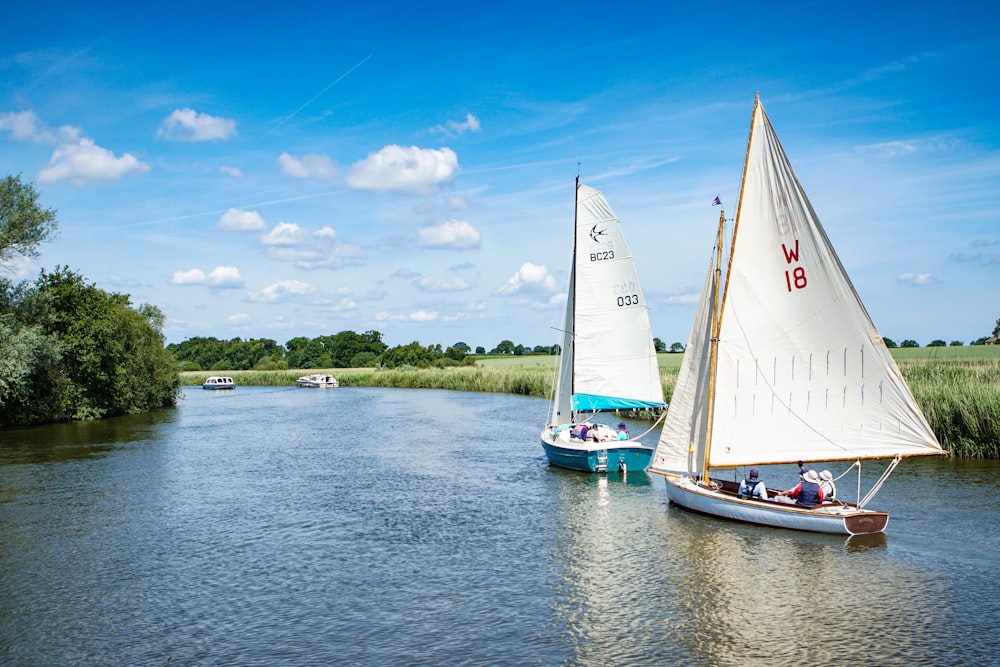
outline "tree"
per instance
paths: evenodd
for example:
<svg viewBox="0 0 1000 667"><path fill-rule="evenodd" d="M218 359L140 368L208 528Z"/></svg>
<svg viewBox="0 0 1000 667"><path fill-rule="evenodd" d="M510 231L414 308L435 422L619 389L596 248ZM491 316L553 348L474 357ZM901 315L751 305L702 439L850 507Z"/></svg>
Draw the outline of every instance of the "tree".
<svg viewBox="0 0 1000 667"><path fill-rule="evenodd" d="M954 340L948 345L951 346L963 346L964 344L962 341Z"/></svg>
<svg viewBox="0 0 1000 667"><path fill-rule="evenodd" d="M945 347L946 345L945 341L940 339L935 339L928 344L927 347Z"/></svg>
<svg viewBox="0 0 1000 667"><path fill-rule="evenodd" d="M996 321L996 325L992 333L992 337L995 339L1000 339L1000 319L999 317Z"/></svg>
<svg viewBox="0 0 1000 667"><path fill-rule="evenodd" d="M38 194L31 183L23 183L19 177L8 176L0 182L0 263L7 261L17 255L34 258L38 256L38 246L57 232L56 210L39 207Z"/></svg>
<svg viewBox="0 0 1000 667"><path fill-rule="evenodd" d="M653 339L654 347L655 352L665 352L667 349L666 344L662 340L655 336Z"/></svg>
<svg viewBox="0 0 1000 667"><path fill-rule="evenodd" d="M513 354L515 346L512 341L505 339L498 344L491 353L494 354Z"/></svg>
<svg viewBox="0 0 1000 667"><path fill-rule="evenodd" d="M679 342L674 342L670 347L669 351L672 353L677 353L684 352L684 345Z"/></svg>
<svg viewBox="0 0 1000 667"><path fill-rule="evenodd" d="M128 296L106 292L84 282L83 278L66 267L57 267L53 273L42 272L34 286L22 295L13 314L22 322L20 330L13 330L15 346L22 358L32 344L31 338L26 337L24 323L30 323L36 336L44 336L58 356L48 353L40 357L36 354L32 390L41 407L20 414L21 424L72 419L96 419L109 416L147 412L152 409L175 404L180 386L176 360L164 347L160 327L166 318L158 308L147 304L132 309Z"/></svg>
<svg viewBox="0 0 1000 667"><path fill-rule="evenodd" d="M903 341L900 345L901 348L917 348L921 346L914 340L908 339Z"/></svg>
<svg viewBox="0 0 1000 667"><path fill-rule="evenodd" d="M897 343L893 340L889 338L883 336L883 340L887 348L892 349L894 349L898 347Z"/></svg>
<svg viewBox="0 0 1000 667"><path fill-rule="evenodd" d="M484 346L477 346L476 348L476 352L474 352L478 355L485 355L486 351Z"/></svg>

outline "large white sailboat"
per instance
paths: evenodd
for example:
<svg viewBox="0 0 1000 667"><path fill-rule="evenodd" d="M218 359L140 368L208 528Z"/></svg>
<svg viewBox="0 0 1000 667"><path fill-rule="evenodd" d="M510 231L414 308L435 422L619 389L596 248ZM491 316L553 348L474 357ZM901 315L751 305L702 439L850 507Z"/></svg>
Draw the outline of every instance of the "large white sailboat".
<svg viewBox="0 0 1000 667"><path fill-rule="evenodd" d="M890 516L866 506L903 457L944 453L857 294L790 165L758 97L755 102L739 203L727 263L723 265L725 213L720 215L717 242L669 410L649 471L665 476L669 501L697 512L745 522L810 531L849 534L884 532ZM853 461L859 466L857 503L829 502L809 506L740 498L737 494L738 482L717 478L716 471L795 462ZM871 458L890 460L882 475L862 499L860 463Z"/></svg>
<svg viewBox="0 0 1000 667"><path fill-rule="evenodd" d="M559 375L551 415L541 434L542 445L551 464L566 468L590 472L645 470L654 449L634 439L620 439L617 425L601 424L593 420L602 411L656 408L664 406L662 385L646 306L631 254L624 238L620 222L601 192L583 184L577 178L573 254L562 343Z"/></svg>

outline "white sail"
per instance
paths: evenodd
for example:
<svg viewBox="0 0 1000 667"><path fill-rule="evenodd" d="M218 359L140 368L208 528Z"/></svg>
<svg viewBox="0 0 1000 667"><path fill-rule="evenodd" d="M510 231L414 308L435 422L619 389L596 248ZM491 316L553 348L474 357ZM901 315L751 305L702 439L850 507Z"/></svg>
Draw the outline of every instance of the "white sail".
<svg viewBox="0 0 1000 667"><path fill-rule="evenodd" d="M722 301L709 462L712 467L804 461L826 461L942 453L940 446L848 278L796 176L760 103L756 102L745 173ZM703 464L679 434L702 432L693 425L702 418L701 387L686 386L692 382L703 383L700 374L688 373L678 384L650 470L698 472ZM696 396L693 406L682 409L675 398ZM692 345L696 332L702 341L705 332L692 330Z"/></svg>
<svg viewBox="0 0 1000 667"><path fill-rule="evenodd" d="M572 422L573 417L565 411L565 395L571 392L573 412L660 406L664 404L656 354L653 343L647 309L631 254L623 235L620 222L599 190L580 184L577 190L577 201L573 272L567 306L566 330L571 332L572 344L563 346L563 360L552 424Z"/></svg>

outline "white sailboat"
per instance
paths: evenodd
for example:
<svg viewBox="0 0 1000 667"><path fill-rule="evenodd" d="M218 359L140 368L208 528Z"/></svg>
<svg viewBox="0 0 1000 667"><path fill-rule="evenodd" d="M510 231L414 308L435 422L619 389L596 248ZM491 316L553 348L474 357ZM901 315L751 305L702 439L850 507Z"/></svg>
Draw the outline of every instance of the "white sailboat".
<svg viewBox="0 0 1000 667"><path fill-rule="evenodd" d="M642 470L649 464L653 448L633 439L618 439L620 431L616 427L591 421L591 417L602 411L664 407L662 386L647 310L631 254L624 238L620 222L600 191L582 184L577 179L574 244L558 380L551 415L541 434L542 445L551 464L566 468L591 472ZM581 422L591 427L582 440L579 436Z"/></svg>
<svg viewBox="0 0 1000 667"><path fill-rule="evenodd" d="M675 504L701 513L751 523L827 533L851 534L884 532L889 516L866 506L903 457L944 453L858 296L791 167L758 97L755 103L738 210L727 262L723 267L724 213L720 215L717 243L666 420L649 471L665 476L668 499ZM859 466L857 503L829 502L811 506L738 498L737 482L713 478L714 471L801 461L853 461ZM871 459L892 460L870 491L861 499L860 461Z"/></svg>

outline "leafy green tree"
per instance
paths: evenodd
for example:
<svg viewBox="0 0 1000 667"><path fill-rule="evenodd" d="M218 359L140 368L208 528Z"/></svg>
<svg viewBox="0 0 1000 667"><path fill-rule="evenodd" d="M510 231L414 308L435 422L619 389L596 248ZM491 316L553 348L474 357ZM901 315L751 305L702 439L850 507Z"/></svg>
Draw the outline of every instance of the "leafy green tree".
<svg viewBox="0 0 1000 667"><path fill-rule="evenodd" d="M892 349L894 349L898 347L897 343L893 340L889 338L883 336L883 340L887 348Z"/></svg>
<svg viewBox="0 0 1000 667"><path fill-rule="evenodd" d="M963 346L964 344L962 341L954 340L948 345L951 346Z"/></svg>
<svg viewBox="0 0 1000 667"><path fill-rule="evenodd" d="M61 358L59 341L53 336L47 335L39 326L21 324L13 314L8 312L0 315L0 426L25 425L46 422L49 414L61 414L65 411L61 402L67 380L60 375L59 363Z"/></svg>
<svg viewBox="0 0 1000 667"><path fill-rule="evenodd" d="M175 404L180 385L175 358L164 348L161 328L165 317L157 307L148 305L133 309L127 295L108 293L84 282L82 277L66 267L57 267L53 273L42 272L33 289L27 293L18 310L21 320L32 322L45 337L58 340L59 357L57 380L48 384L52 394L46 395L47 415L37 415L39 421L57 421L67 419L92 419L124 414L135 414ZM36 391L45 392L45 387L36 387Z"/></svg>
<svg viewBox="0 0 1000 667"><path fill-rule="evenodd" d="M920 347L918 343L914 340L907 339L903 341L900 345L901 348L915 348Z"/></svg>
<svg viewBox="0 0 1000 667"><path fill-rule="evenodd" d="M476 348L476 352L474 352L478 355L485 355L486 351L484 346L477 346Z"/></svg>
<svg viewBox="0 0 1000 667"><path fill-rule="evenodd" d="M17 255L34 258L38 256L38 246L55 234L58 227L55 210L41 207L38 203L38 194L31 183L23 183L19 177L9 176L0 181L0 263L8 261Z"/></svg>
<svg viewBox="0 0 1000 667"><path fill-rule="evenodd" d="M684 352L684 345L679 342L674 342L670 347L669 352L673 353L677 353Z"/></svg>
<svg viewBox="0 0 1000 667"><path fill-rule="evenodd" d="M996 325L992 333L992 337L996 339L1000 339L1000 319L999 317L996 321Z"/></svg>
<svg viewBox="0 0 1000 667"><path fill-rule="evenodd" d="M514 354L514 347L515 347L513 342L505 339L498 344L491 352L491 354Z"/></svg>
<svg viewBox="0 0 1000 667"><path fill-rule="evenodd" d="M655 352L664 352L667 350L666 345L662 340L655 336L653 339L654 347Z"/></svg>
<svg viewBox="0 0 1000 667"><path fill-rule="evenodd" d="M945 341L940 339L935 339L928 344L927 347L945 347L946 345Z"/></svg>

